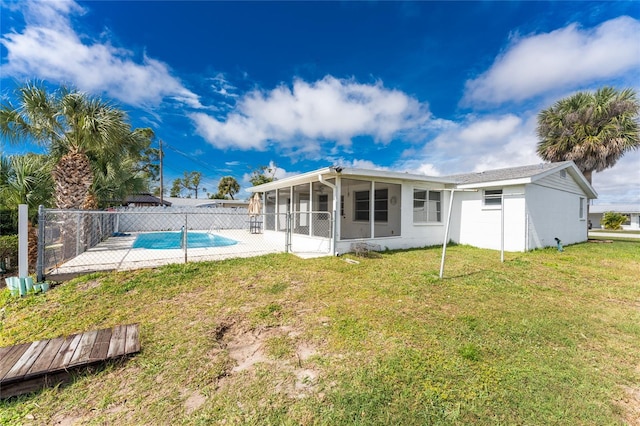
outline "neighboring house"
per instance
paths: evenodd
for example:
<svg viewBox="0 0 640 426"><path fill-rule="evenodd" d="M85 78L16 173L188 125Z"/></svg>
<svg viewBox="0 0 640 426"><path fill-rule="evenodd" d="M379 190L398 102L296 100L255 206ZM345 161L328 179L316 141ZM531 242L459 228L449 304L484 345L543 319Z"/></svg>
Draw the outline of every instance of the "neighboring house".
<svg viewBox="0 0 640 426"><path fill-rule="evenodd" d="M161 201L158 197L156 197L149 193L142 193L138 194L127 196L122 205L134 207L151 206L158 206L163 205L168 207L173 204L165 199Z"/></svg>
<svg viewBox="0 0 640 426"><path fill-rule="evenodd" d="M248 208L249 202L245 200L216 199L202 199L175 197L165 197L165 200L170 200L174 207L195 207L216 208L220 207L229 208Z"/></svg>
<svg viewBox="0 0 640 426"><path fill-rule="evenodd" d="M555 237L566 245L587 240L587 200L597 198L597 194L573 162L567 161L441 177L385 171L330 167L286 178L250 188L251 192L262 193L264 218L263 229L266 237L286 239L287 213L292 213L290 226L292 233L289 243L298 250L325 250L331 254L353 251L354 243L372 243L382 248L401 249L443 244L449 218L449 239L455 242L485 248L512 251L525 251L537 248L556 245Z"/></svg>
<svg viewBox="0 0 640 426"><path fill-rule="evenodd" d="M608 205L595 205L589 206L589 221L591 222L593 229L597 229L602 228L601 222L604 212L615 212L627 216L628 220L622 226L623 229L628 230L640 230L640 204L610 204Z"/></svg>

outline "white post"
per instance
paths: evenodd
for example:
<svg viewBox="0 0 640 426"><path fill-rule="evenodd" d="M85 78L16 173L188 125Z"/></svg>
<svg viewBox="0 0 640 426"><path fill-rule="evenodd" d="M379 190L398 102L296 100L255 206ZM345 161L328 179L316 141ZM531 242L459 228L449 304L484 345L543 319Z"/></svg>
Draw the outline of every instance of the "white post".
<svg viewBox="0 0 640 426"><path fill-rule="evenodd" d="M505 209L504 202L504 191L501 195L501 262L504 263L504 207Z"/></svg>
<svg viewBox="0 0 640 426"><path fill-rule="evenodd" d="M449 237L450 222L451 218L452 209L453 201L455 190L451 190L449 208L448 212L444 238L441 261L439 277L441 280L443 277L444 268L446 249Z"/></svg>
<svg viewBox="0 0 640 426"><path fill-rule="evenodd" d="M19 250L18 261L19 278L24 278L28 276L28 206L24 204L20 204L18 209L19 217L19 224L18 229L19 233L18 246Z"/></svg>

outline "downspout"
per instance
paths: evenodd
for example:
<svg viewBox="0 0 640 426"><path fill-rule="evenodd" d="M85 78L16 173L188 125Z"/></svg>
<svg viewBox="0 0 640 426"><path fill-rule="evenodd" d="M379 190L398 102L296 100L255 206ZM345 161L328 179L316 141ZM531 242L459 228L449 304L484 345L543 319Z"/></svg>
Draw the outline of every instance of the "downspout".
<svg viewBox="0 0 640 426"><path fill-rule="evenodd" d="M333 196L332 199L332 211L333 209L332 216L332 234L330 240L330 251L331 255L335 255L335 240L336 236L337 214L336 207L337 203L336 198L337 200L337 186L325 180L321 174L318 174L318 179L320 183L325 185L331 188Z"/></svg>

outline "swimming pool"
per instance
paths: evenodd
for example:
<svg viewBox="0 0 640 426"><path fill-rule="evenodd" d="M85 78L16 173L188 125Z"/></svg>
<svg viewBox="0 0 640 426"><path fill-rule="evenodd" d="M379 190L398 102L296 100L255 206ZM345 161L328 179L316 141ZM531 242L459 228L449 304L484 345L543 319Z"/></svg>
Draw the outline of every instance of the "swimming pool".
<svg viewBox="0 0 640 426"><path fill-rule="evenodd" d="M156 232L154 233L139 234L136 238L133 244L133 248L158 249L181 249L181 238L182 232ZM187 248L204 248L228 246L237 244L236 240L205 232L187 232Z"/></svg>

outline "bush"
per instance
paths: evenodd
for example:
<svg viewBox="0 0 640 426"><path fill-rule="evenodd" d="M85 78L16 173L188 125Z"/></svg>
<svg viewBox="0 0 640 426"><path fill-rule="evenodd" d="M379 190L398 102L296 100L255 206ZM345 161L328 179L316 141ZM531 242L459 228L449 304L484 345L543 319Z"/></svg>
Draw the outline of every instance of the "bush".
<svg viewBox="0 0 640 426"><path fill-rule="evenodd" d="M605 212L601 221L601 225L606 229L612 230L616 230L623 229L621 225L627 221L628 217L620 213L609 211L611 212Z"/></svg>
<svg viewBox="0 0 640 426"><path fill-rule="evenodd" d="M9 264L13 267L17 265L18 259L18 235L9 235L5 236L0 236L0 270L7 270L7 259Z"/></svg>

